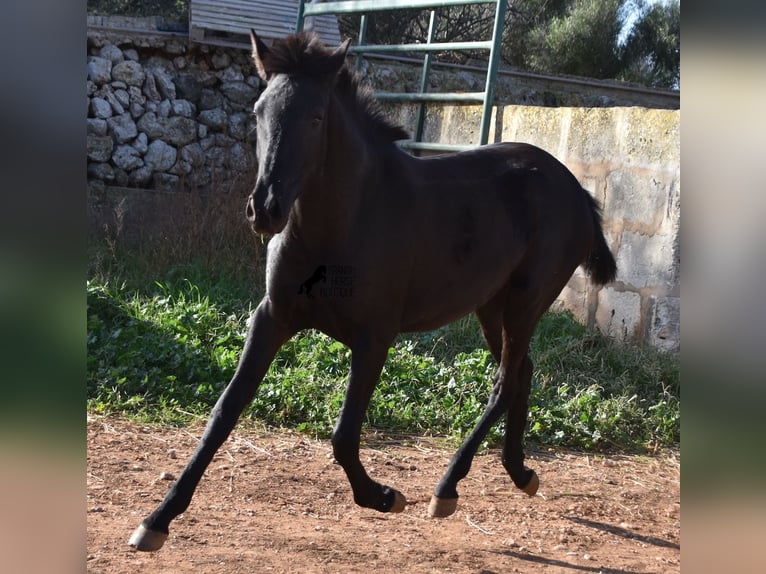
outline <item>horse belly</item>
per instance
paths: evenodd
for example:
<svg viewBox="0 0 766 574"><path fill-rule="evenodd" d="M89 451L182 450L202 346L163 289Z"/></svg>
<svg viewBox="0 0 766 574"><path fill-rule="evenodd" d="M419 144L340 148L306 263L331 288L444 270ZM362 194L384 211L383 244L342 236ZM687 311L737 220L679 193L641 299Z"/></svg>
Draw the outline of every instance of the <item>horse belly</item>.
<svg viewBox="0 0 766 574"><path fill-rule="evenodd" d="M439 255L421 263L419 267L413 270L413 280L410 285L404 317L406 326L403 331L425 331L434 329L456 320L470 313L491 299L506 286L516 265L521 258L521 254L506 243L492 247L485 245L474 248L457 239L441 251Z"/></svg>

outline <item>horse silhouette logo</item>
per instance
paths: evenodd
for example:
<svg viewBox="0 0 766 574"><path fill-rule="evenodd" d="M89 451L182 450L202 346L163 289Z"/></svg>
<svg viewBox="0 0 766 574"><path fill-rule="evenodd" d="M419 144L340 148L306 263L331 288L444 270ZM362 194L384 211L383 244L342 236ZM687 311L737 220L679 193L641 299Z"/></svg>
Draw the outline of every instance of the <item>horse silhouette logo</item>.
<svg viewBox="0 0 766 574"><path fill-rule="evenodd" d="M327 279L326 277L327 269L325 265L319 265L314 271L311 276L302 283L299 288L298 294L304 294L309 298L313 298L311 292L315 284L319 282L326 283Z"/></svg>

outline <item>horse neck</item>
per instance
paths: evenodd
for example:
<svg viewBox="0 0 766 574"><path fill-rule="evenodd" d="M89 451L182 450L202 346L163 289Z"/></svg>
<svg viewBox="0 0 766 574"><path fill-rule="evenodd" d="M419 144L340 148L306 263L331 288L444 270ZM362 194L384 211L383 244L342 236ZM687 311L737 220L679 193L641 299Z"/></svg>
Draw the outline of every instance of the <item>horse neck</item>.
<svg viewBox="0 0 766 574"><path fill-rule="evenodd" d="M324 150L321 167L308 183L295 204L297 231L305 237L314 240L344 240L352 227L363 200L363 195L369 188L362 182L370 176L374 156L371 141L366 137L353 111L348 109L339 97L334 96L328 112Z"/></svg>

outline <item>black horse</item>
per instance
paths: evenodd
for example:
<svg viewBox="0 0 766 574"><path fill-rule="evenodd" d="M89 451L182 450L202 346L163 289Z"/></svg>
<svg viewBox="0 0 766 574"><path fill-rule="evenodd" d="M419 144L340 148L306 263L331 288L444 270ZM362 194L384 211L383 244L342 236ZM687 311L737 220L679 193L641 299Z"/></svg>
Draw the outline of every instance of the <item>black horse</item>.
<svg viewBox="0 0 766 574"><path fill-rule="evenodd" d="M603 235L599 208L569 170L545 151L522 143L502 143L452 155L416 159L393 143L408 136L404 130L387 122L371 94L344 64L348 41L335 50L326 49L312 35L300 34L275 41L271 49L252 33L253 56L259 75L268 84L256 104L258 173L254 190L247 200L246 215L255 233L274 234L268 245L266 294L255 311L237 370L215 406L196 451L159 506L142 523L129 541L138 550L157 550L166 541L170 521L185 510L209 462L234 427L243 408L250 403L276 352L291 336L306 328L316 328L352 348L352 363L344 402L332 435L333 454L348 476L356 504L383 512L401 512L407 504L403 494L370 478L359 460L360 434L364 415L390 347L398 333L431 330L475 311L489 348L499 365L487 409L449 464L435 490L429 509L430 516L445 517L456 511L458 482L468 474L474 454L491 426L505 413L506 424L502 463L517 487L534 496L540 483L535 473L524 466L523 435L526 423L532 371L528 348L536 324L581 263L595 285L613 281L617 267ZM329 282L341 280L346 289L323 288L311 297L300 294L300 285L323 265Z"/></svg>

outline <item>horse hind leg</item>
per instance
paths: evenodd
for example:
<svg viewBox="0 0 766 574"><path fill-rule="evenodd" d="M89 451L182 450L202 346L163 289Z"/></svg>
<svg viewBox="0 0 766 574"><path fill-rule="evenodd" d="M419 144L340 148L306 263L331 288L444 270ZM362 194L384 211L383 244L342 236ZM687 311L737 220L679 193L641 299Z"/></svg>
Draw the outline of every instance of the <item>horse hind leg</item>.
<svg viewBox="0 0 766 574"><path fill-rule="evenodd" d="M475 313L479 321L482 333L485 340L492 355L499 364L501 360L502 347L503 343L503 320L502 305L490 303L482 307L476 309Z"/></svg>
<svg viewBox="0 0 766 574"><path fill-rule="evenodd" d="M539 479L534 471L524 466L523 437L526 425L528 413L528 401L530 393L533 364L527 353L522 360L518 373L516 392L511 401L506 417L505 439L502 458L503 465L516 486L530 496L535 496L539 486Z"/></svg>
<svg viewBox="0 0 766 574"><path fill-rule="evenodd" d="M458 497L457 488L458 482L467 476L474 456L489 430L509 408L510 401L517 394L515 390L518 384L519 361L524 357L516 352L517 344L504 327L502 333L502 350L499 354L501 359L491 394L484 412L473 430L453 456L445 473L435 488L428 510L430 517L447 517L456 511ZM491 322L481 321L490 347L496 342ZM479 314L481 320L483 315Z"/></svg>

